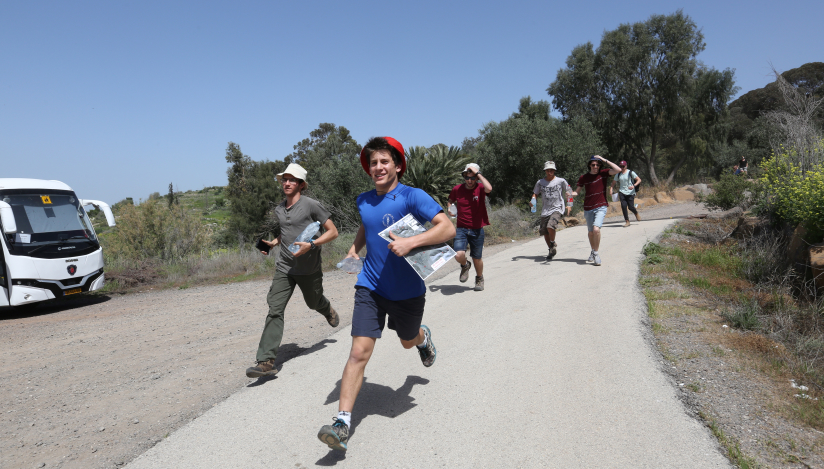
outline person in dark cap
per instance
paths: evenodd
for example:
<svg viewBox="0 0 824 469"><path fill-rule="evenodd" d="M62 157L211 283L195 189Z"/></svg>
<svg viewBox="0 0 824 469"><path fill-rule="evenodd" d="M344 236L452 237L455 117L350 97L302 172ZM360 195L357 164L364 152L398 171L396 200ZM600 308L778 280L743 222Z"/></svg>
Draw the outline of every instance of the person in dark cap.
<svg viewBox="0 0 824 469"><path fill-rule="evenodd" d="M415 248L442 243L455 236L455 228L440 206L424 191L401 184L400 180L406 169L404 150L400 142L390 137L374 137L367 142L360 155L361 163L374 182L376 189L360 194L357 198L357 205L362 222L346 258L359 258L358 253L365 246L368 253L356 283L355 301L352 320L352 347L342 375L338 415L333 418L334 424L322 426L317 437L332 449L346 452L348 441L352 410L362 384L365 368L373 352L377 339L381 337L388 315L388 327L395 331L405 349L416 348L424 366L431 367L437 356L430 329L422 323L426 291L424 282L403 257ZM413 215L421 225L429 221L433 226L426 232L405 238L390 234L392 242L388 242L378 234L408 214Z"/></svg>

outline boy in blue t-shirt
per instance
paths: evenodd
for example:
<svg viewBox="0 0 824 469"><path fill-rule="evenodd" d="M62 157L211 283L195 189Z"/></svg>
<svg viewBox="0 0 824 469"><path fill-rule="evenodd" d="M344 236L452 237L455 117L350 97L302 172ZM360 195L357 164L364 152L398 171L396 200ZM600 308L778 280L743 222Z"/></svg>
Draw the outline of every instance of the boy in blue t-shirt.
<svg viewBox="0 0 824 469"><path fill-rule="evenodd" d="M356 200L362 223L346 258L359 258L357 253L366 246L368 255L356 283L355 302L352 321L352 345L349 358L343 372L338 414L334 419L334 425L324 425L318 433L319 439L333 449L346 451L352 410L362 384L365 367L382 332L387 315L389 328L395 330L403 347L407 349L416 347L424 366L430 367L436 359L436 350L428 327L421 324L425 300L425 286L423 281L403 257L415 248L445 242L455 236L455 228L440 206L425 191L398 183L407 168L402 145L392 137L373 137L364 147L360 155L361 164L375 184L375 190L360 194ZM422 224L429 221L434 227L423 233L405 239L389 234L393 241L389 243L377 234L410 213Z"/></svg>

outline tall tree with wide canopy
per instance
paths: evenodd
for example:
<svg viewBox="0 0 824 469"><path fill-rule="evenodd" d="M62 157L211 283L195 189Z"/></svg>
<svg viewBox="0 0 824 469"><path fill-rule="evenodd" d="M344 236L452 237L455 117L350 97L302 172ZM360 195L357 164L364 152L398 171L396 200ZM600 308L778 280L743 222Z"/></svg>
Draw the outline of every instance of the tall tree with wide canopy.
<svg viewBox="0 0 824 469"><path fill-rule="evenodd" d="M672 15L654 15L644 22L620 25L617 29L605 32L597 50L589 43L577 46L566 61L566 68L559 70L556 79L547 89L554 107L567 119L582 115L595 126L613 159L635 157L643 162L653 183L660 183L655 169L660 159L658 149L661 137L669 135L684 143L703 133L725 114L727 103L736 90L731 70L718 71L702 65L695 57L705 48L703 35L691 18L679 10ZM677 161L670 165L669 183L689 157L689 152L681 152Z"/></svg>
<svg viewBox="0 0 824 469"><path fill-rule="evenodd" d="M249 156L242 153L240 145L229 141L224 159L231 165L227 170L228 183L226 193L230 203L230 215L228 227L232 235L237 234L239 239L251 240L260 234L261 228L271 204L280 201L283 193L275 179L275 174L283 170L287 164L281 161L254 161Z"/></svg>
<svg viewBox="0 0 824 469"><path fill-rule="evenodd" d="M549 105L546 101L534 102L528 97L521 99L518 111L504 121L487 123L480 131L481 141L474 147L475 155L483 173L495 189L490 195L490 199L510 202L519 200L528 201L537 180L545 176L543 166L545 161L553 159L558 167L558 175L573 181L586 170L585 161L593 154L602 153L603 147L592 124L582 117L575 117L566 122L548 115Z"/></svg>
<svg viewBox="0 0 824 469"><path fill-rule="evenodd" d="M340 230L356 230L360 223L355 200L358 195L373 188L371 179L361 167L359 156L361 147L345 127L329 123L320 123L318 128L310 132L310 137L299 142L293 147L295 151L284 158L285 163L297 163L306 169L309 186L307 194L319 201L332 212L333 220Z"/></svg>

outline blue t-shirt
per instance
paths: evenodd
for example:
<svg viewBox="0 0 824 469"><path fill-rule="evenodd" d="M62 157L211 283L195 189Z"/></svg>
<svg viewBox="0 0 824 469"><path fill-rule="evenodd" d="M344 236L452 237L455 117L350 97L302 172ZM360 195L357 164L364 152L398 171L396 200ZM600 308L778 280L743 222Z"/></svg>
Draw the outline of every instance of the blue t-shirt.
<svg viewBox="0 0 824 469"><path fill-rule="evenodd" d="M355 286L363 286L389 300L396 301L417 297L425 293L425 283L405 259L394 254L387 247L389 243L378 234L411 212L421 225L431 221L443 209L427 193L420 189L410 187L399 183L393 191L381 196L374 190L360 194L357 199L357 205L366 236L367 255Z"/></svg>

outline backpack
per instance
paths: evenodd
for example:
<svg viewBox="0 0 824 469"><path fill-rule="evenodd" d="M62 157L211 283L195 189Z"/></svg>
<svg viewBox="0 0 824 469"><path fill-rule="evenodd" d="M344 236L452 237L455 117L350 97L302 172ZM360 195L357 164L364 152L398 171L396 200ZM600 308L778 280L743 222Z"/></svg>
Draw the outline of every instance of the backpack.
<svg viewBox="0 0 824 469"><path fill-rule="evenodd" d="M634 179L638 177L637 173L629 169L628 170L629 182L630 184L634 184ZM643 183L641 181L635 189L636 193L638 191Z"/></svg>

